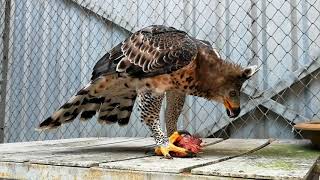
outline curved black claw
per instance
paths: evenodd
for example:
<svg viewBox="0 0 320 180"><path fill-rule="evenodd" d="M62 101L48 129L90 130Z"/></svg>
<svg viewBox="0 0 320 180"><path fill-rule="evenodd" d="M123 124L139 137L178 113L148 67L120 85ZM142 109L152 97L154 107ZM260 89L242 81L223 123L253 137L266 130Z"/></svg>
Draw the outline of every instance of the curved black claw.
<svg viewBox="0 0 320 180"><path fill-rule="evenodd" d="M163 158L168 159L173 159L173 157L169 154L167 154L163 156L165 157Z"/></svg>

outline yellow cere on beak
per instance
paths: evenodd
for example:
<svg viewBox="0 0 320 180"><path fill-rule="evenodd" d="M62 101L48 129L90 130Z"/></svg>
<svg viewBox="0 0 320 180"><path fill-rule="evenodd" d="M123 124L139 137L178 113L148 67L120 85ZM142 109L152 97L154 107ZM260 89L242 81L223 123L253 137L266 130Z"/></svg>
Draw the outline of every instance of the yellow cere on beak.
<svg viewBox="0 0 320 180"><path fill-rule="evenodd" d="M227 99L225 99L224 102L224 106L230 111L232 111L234 109L239 108L239 106L234 104L230 101Z"/></svg>
<svg viewBox="0 0 320 180"><path fill-rule="evenodd" d="M228 110L232 110L230 103L229 104L228 100L224 100L224 105Z"/></svg>

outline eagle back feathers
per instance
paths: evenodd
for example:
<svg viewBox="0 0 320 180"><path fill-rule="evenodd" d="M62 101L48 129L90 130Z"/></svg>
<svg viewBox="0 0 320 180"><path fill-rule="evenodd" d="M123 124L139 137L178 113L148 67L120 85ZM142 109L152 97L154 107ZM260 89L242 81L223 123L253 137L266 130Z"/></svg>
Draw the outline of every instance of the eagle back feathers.
<svg viewBox="0 0 320 180"><path fill-rule="evenodd" d="M141 78L145 77L149 77L172 72L177 70L189 64L193 58L197 55L197 46L193 38L190 37L183 31L178 30L172 27L167 27L159 25L153 25L155 26L150 26L138 31L112 49L98 61L93 70L92 77L92 81L103 74L124 73L133 77L137 77Z"/></svg>

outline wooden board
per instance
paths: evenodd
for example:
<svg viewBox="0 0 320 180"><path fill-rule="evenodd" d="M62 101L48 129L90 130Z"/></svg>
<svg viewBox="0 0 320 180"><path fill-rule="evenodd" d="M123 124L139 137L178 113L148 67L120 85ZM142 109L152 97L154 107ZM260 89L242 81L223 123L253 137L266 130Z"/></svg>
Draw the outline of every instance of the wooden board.
<svg viewBox="0 0 320 180"><path fill-rule="evenodd" d="M22 163L4 162L0 162L0 178L9 179L21 179L58 180L218 180L231 180L227 177L206 176L202 175L192 175L188 173L164 173L136 171L119 170L109 169L104 169L95 167L89 168L76 167L64 166L57 166L37 164Z"/></svg>
<svg viewBox="0 0 320 180"><path fill-rule="evenodd" d="M154 140L150 138L146 139L133 139L129 141L121 142L114 144L103 144L90 147L80 148L67 149L49 154L48 153L49 157L40 159L37 158L30 160L31 163L35 163L57 165L73 166L88 167L97 166L101 163L108 162L119 161L150 156L147 152L153 151Z"/></svg>
<svg viewBox="0 0 320 180"><path fill-rule="evenodd" d="M302 123L297 123L299 124L294 125L294 128L300 130L316 131L320 131L320 120L316 121L314 121Z"/></svg>
<svg viewBox="0 0 320 180"><path fill-rule="evenodd" d="M100 144L103 142L107 144L110 144L124 141L128 141L136 139L143 139L141 138L134 138L120 137L117 137L113 138L83 138L69 139L55 140L41 141L37 141L17 143L7 143L0 145L0 153L15 153L20 152L39 151L51 149L58 149L62 147L86 147L91 146L96 144Z"/></svg>
<svg viewBox="0 0 320 180"><path fill-rule="evenodd" d="M219 176L237 177L248 178L265 178L272 179L276 178L279 179L283 178L300 179L305 179L308 175L315 164L320 155L320 152L316 150L312 150L306 143L310 143L304 141L304 143L297 144L297 141L275 141L266 147L251 154L240 157L235 158L225 161L207 166L192 169L192 174L212 175Z"/></svg>
<svg viewBox="0 0 320 180"><path fill-rule="evenodd" d="M27 143L12 143L0 148L0 161L5 162L27 162L41 164L60 165L71 166L88 167L97 166L101 163L126 160L151 156L152 154L146 154L146 152L153 152L155 144L153 138L95 138L85 139L66 140L59 141L47 142L33 142L29 144ZM204 139L204 145L211 144L221 141L223 139Z"/></svg>
<svg viewBox="0 0 320 180"><path fill-rule="evenodd" d="M151 178L174 178L191 179L195 178L199 179L234 178L254 178L281 179L285 178L298 179L306 179L310 173L320 155L319 151L310 150L305 141L275 141L270 144L270 140L260 139L230 139L226 140L218 139L203 139L205 147L203 151L198 157L192 158L175 158L172 160L164 159L160 156L153 156L145 151L152 152L155 145L153 138L81 138L77 139L50 141L23 143L12 143L0 145L0 177L13 178L23 178L42 177L45 179L49 176L53 178L61 177L61 175L78 179L85 179L99 177L114 179L122 178L129 179L136 176L138 179ZM314 171L313 175L318 176Z"/></svg>
<svg viewBox="0 0 320 180"><path fill-rule="evenodd" d="M68 143L77 142L86 141L95 140L98 138L74 138L72 139L66 139L54 140L36 141L22 142L8 143L0 144L0 152L3 152L9 150L16 150L17 146L19 148L25 147L29 147L39 145L50 145L59 144Z"/></svg>
<svg viewBox="0 0 320 180"><path fill-rule="evenodd" d="M202 154L195 158L175 158L170 160L155 156L143 158L129 160L117 162L101 163L103 164L98 165L103 168L114 169L129 170L155 172L168 172L177 173L181 172L188 171L192 168L210 163L215 163L232 156L244 153L257 148L269 142L266 140L240 139L229 139L212 145L206 146Z"/></svg>
<svg viewBox="0 0 320 180"><path fill-rule="evenodd" d="M93 138L91 139L77 139L74 141L69 141L61 143L43 143L26 146L23 143L20 148L17 143L7 144L7 148L0 148L0 161L5 162L27 162L45 164L59 165L78 166L87 167L94 166L101 162L105 162L117 160L121 160L127 158L145 157L144 150L148 148L145 146L152 146L155 142L150 138Z"/></svg>

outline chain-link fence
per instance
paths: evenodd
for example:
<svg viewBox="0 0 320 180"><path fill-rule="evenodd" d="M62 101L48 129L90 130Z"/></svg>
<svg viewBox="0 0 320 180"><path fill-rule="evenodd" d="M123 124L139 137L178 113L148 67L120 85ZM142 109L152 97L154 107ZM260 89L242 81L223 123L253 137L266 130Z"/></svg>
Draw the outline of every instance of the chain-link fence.
<svg viewBox="0 0 320 180"><path fill-rule="evenodd" d="M139 120L135 110L127 127L120 127L116 124L108 125L99 125L95 119L85 122L75 121L51 132L38 132L34 130L37 125L89 81L94 64L111 48L122 41L133 32L151 24L162 24L186 31L193 36L210 42L222 56L242 65L257 64L261 70L243 86L241 101L242 111L239 117L232 119L228 118L222 105L199 98L188 95L177 127L207 137L268 138L300 138L300 133L292 130L294 123L320 119L320 58L320 0L219 0L215 1L205 0L163 0L139 0L135 1L117 0L98 1L94 0L0 0L0 47L1 67L0 139L9 142L94 136L150 136L149 129Z"/></svg>

